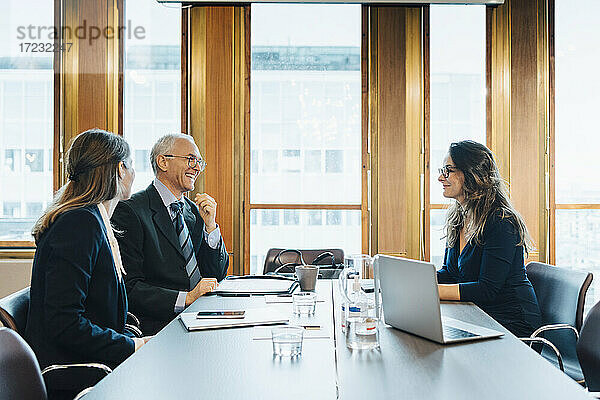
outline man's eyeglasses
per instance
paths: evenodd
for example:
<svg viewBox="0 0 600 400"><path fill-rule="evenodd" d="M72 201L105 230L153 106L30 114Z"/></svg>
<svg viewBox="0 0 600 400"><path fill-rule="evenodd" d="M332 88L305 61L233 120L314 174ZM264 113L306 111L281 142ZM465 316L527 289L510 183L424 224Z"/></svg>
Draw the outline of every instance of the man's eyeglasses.
<svg viewBox="0 0 600 400"><path fill-rule="evenodd" d="M439 174L440 174L446 179L448 178L450 173L455 172L458 170L456 167L446 165L446 166L443 167L438 169Z"/></svg>
<svg viewBox="0 0 600 400"><path fill-rule="evenodd" d="M166 157L179 158L183 158L187 159L188 166L194 169L198 168L200 172L204 171L205 168L207 164L202 158L197 158L193 156L182 156L166 154L163 156Z"/></svg>

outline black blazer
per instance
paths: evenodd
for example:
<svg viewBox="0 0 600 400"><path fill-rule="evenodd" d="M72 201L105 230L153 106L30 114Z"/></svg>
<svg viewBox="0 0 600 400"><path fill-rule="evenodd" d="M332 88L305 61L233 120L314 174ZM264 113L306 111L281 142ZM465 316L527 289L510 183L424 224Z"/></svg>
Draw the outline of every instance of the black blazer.
<svg viewBox="0 0 600 400"><path fill-rule="evenodd" d="M133 339L124 333L128 305L124 283L118 279L106 233L99 210L96 204L64 212L44 233L38 242L33 265L30 294L30 302L25 335L37 356L42 368L52 363L99 362L115 367L133 353L135 347Z"/></svg>
<svg viewBox="0 0 600 400"><path fill-rule="evenodd" d="M174 308L179 291L189 291L189 280L185 267L185 260L171 218L154 185L150 184L148 188L133 195L130 199L119 203L112 217L112 224L124 233L117 235L126 272L126 286L132 312L141 319L143 333L153 334L162 328L175 317ZM211 249L203 238L204 223L195 204L184 196L184 220L190 233L200 272L203 278L210 277L221 280L226 276L229 260L222 238L217 249Z"/></svg>

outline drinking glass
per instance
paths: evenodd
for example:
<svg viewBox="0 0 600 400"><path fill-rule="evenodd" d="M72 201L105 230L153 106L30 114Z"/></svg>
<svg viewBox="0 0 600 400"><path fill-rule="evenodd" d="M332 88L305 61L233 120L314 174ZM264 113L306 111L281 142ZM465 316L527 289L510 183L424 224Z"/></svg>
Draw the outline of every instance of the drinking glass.
<svg viewBox="0 0 600 400"><path fill-rule="evenodd" d="M316 303L316 294L311 292L300 292L292 295L293 301L293 310L295 314L299 315L306 314L311 315L315 313Z"/></svg>
<svg viewBox="0 0 600 400"><path fill-rule="evenodd" d="M284 327L278 327L271 330L272 335L273 353L275 356L282 357L295 357L301 355L304 329L300 327L286 326Z"/></svg>

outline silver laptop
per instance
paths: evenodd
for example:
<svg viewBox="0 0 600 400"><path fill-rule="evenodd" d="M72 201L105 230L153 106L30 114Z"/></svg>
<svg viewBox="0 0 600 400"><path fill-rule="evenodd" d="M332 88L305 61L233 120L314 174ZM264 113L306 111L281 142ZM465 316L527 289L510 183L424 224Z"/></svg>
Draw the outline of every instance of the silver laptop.
<svg viewBox="0 0 600 400"><path fill-rule="evenodd" d="M377 255L374 262L375 272L379 277L385 323L404 331L420 336L439 343L451 343L503 336L502 332L482 327L447 317L441 315L435 266L430 263L402 258L382 255Z"/></svg>

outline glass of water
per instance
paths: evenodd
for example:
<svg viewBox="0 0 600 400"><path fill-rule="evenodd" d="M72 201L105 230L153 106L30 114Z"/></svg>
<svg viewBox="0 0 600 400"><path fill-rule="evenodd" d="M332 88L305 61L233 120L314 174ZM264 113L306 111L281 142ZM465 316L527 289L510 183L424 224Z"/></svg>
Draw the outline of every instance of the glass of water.
<svg viewBox="0 0 600 400"><path fill-rule="evenodd" d="M357 316L355 317L348 317L346 320L346 326L345 330L346 342L347 347L354 350L369 350L379 348L379 319L375 317L367 317Z"/></svg>
<svg viewBox="0 0 600 400"><path fill-rule="evenodd" d="M286 326L284 327L278 327L271 330L272 335L273 353L275 356L284 357L295 357L301 355L302 351L302 347L304 328L291 326Z"/></svg>
<svg viewBox="0 0 600 400"><path fill-rule="evenodd" d="M315 313L316 303L316 294L311 292L300 292L292 295L293 301L293 310L295 314L300 315L304 314L311 315Z"/></svg>

